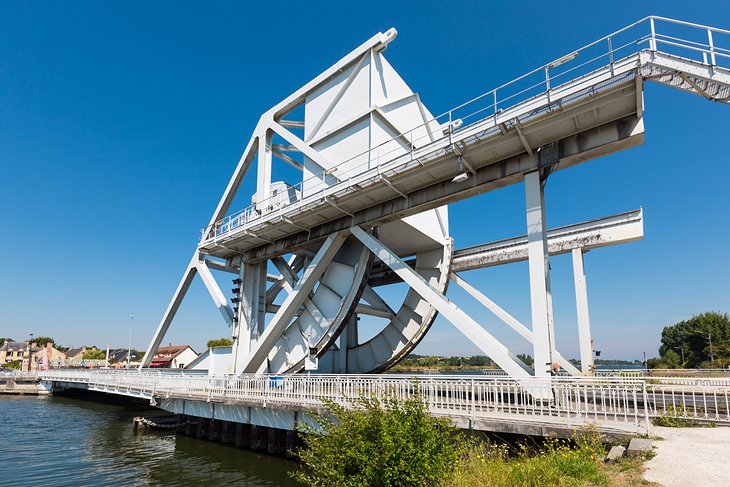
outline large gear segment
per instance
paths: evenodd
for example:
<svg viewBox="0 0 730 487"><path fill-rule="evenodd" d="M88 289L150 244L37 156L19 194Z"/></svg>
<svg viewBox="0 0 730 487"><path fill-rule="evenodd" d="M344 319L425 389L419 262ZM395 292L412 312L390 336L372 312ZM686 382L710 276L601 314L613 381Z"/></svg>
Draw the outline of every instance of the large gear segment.
<svg viewBox="0 0 730 487"><path fill-rule="evenodd" d="M316 289L310 295L297 316L271 350L267 359L266 372L273 373L284 373L300 371L304 366L304 361L311 349L325 350L329 348L341 329L351 316L361 296L369 272L370 252L354 238L350 237L340 249L321 278Z"/></svg>

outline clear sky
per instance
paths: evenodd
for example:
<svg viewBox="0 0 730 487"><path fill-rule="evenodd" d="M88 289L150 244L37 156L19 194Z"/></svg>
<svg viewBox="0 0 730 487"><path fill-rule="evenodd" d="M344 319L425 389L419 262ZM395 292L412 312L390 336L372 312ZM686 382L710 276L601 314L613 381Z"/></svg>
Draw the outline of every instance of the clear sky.
<svg viewBox="0 0 730 487"><path fill-rule="evenodd" d="M399 35L385 55L433 113L439 113L651 13L730 29L730 10L725 2L542 2L196 2L4 2L0 3L0 228L0 336L51 335L64 345L126 346L131 326L133 346L145 349L198 240L261 113L282 99L378 31L396 27ZM632 358L656 354L661 328L706 310L730 311L729 205L730 155L728 148L729 108L659 85L646 86L646 144L551 175L547 190L547 220L554 227L642 207L646 210L644 241L595 250L585 256L594 340L605 357ZM451 232L458 248L525 233L524 186L517 185L453 205L450 211ZM225 336L228 330L197 279L165 342L188 343L199 351L208 338ZM466 277L523 322L530 322L527 265L523 263L471 272ZM552 260L557 343L566 356L577 356L577 329L570 256ZM417 351L444 355L472 355L479 351L440 318ZM529 352L529 346L457 292L452 296L517 352ZM484 218L475 226L474 214Z"/></svg>

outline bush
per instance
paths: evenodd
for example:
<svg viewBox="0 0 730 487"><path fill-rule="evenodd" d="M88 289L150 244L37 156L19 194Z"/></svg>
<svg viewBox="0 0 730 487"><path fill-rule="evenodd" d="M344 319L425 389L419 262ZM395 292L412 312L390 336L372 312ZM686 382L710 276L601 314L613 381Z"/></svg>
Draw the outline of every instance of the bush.
<svg viewBox="0 0 730 487"><path fill-rule="evenodd" d="M233 341L231 339L227 338L221 338L219 339L212 339L207 342L207 347L210 348L220 347L231 346L233 345Z"/></svg>
<svg viewBox="0 0 730 487"><path fill-rule="evenodd" d="M312 413L319 428L302 426L300 430L304 432L304 447L296 452L303 467L290 475L309 486L439 486L444 479L449 477L461 454L460 435L447 419L431 417L420 398L398 401L390 395L385 398L365 397L352 401L347 407L325 400L325 412L321 414Z"/></svg>

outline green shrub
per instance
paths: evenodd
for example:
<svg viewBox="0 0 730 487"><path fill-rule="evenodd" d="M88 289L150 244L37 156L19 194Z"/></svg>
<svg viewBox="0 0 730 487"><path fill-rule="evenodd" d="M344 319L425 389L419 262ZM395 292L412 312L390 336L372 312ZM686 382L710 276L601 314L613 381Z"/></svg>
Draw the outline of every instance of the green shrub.
<svg viewBox="0 0 730 487"><path fill-rule="evenodd" d="M309 486L383 486L438 486L449 477L461 454L461 437L447 419L431 417L419 398L401 401L389 396L384 399L365 397L352 401L347 407L325 400L325 412L321 414L311 413L319 428L301 426L300 430L304 432L304 447L296 452L302 467L290 475Z"/></svg>

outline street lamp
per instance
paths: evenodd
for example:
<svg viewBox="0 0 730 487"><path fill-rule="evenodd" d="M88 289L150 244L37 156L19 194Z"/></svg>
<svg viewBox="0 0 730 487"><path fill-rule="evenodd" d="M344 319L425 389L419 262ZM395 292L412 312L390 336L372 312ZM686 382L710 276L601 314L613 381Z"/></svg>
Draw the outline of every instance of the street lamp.
<svg viewBox="0 0 730 487"><path fill-rule="evenodd" d="M28 360L28 366L27 371L29 372L31 371L32 357L32 343L34 335L35 334L31 333L29 335L30 339L29 341L27 358Z"/></svg>

